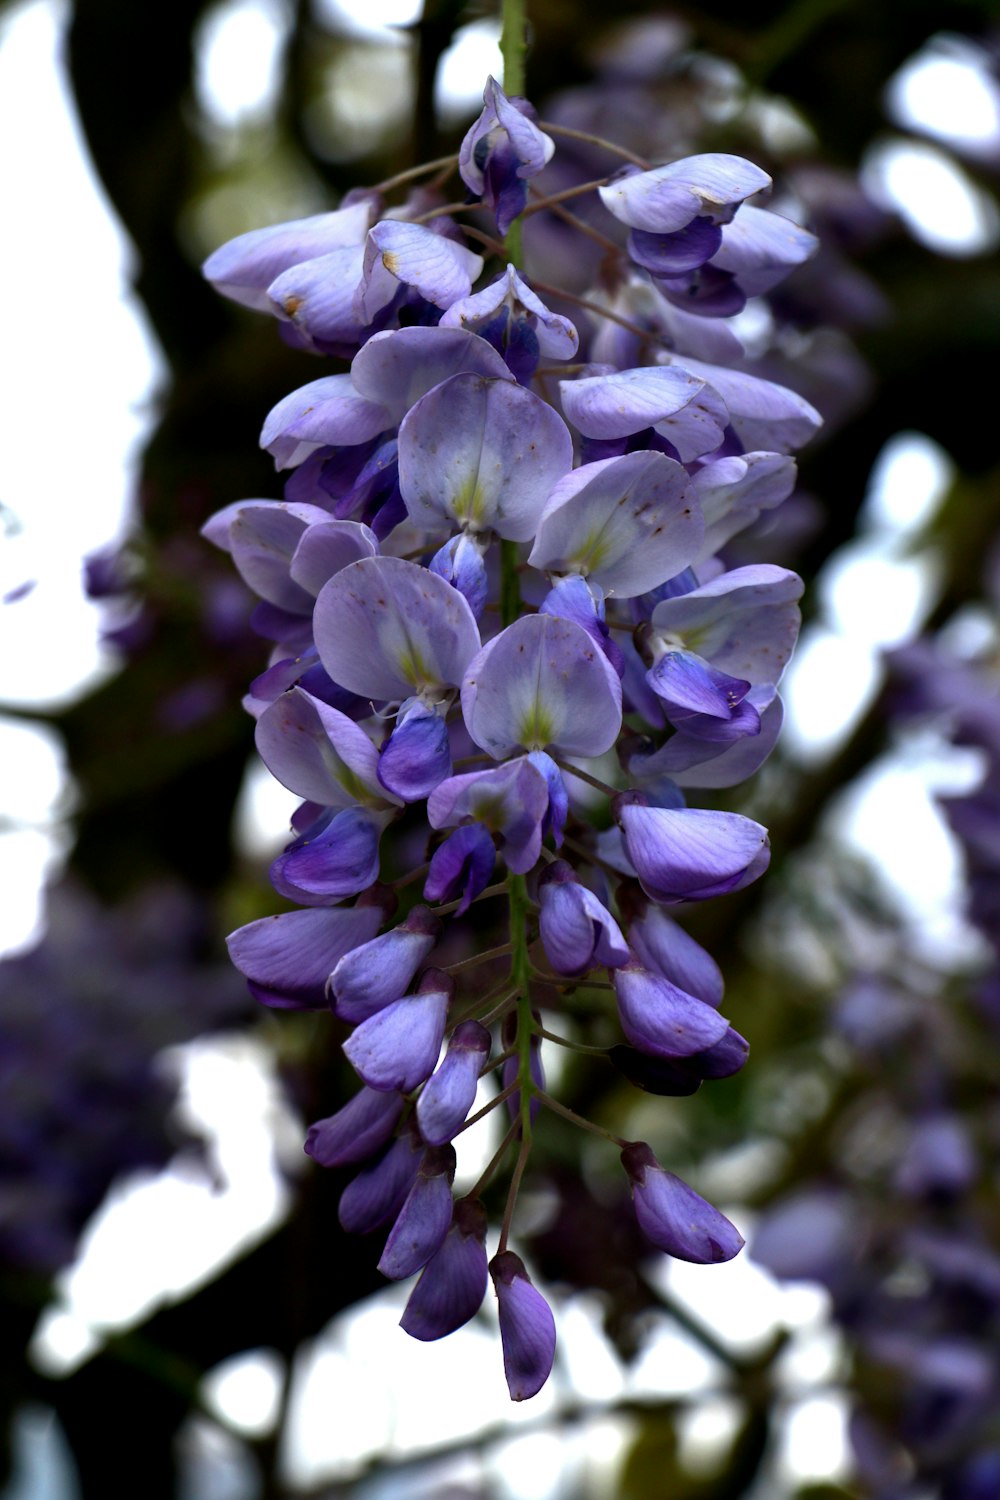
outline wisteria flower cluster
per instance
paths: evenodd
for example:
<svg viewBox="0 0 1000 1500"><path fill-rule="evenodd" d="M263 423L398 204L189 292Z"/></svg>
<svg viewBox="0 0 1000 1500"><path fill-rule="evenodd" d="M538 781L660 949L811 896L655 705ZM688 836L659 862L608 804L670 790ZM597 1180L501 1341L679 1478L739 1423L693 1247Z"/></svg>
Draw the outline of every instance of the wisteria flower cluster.
<svg viewBox="0 0 1000 1500"><path fill-rule="evenodd" d="M241 235L210 256L204 272L224 295L275 314L292 344L351 363L292 392L265 419L261 444L288 475L283 500L238 500L205 527L259 597L254 627L272 643L271 661L246 696L263 762L302 802L270 880L295 909L251 923L230 936L231 956L257 998L271 1007L330 1011L350 1029L342 1048L361 1085L344 1109L312 1125L305 1148L320 1165L356 1169L339 1205L346 1231L388 1230L379 1267L392 1280L418 1275L401 1322L416 1339L440 1339L475 1315L493 1276L509 1391L516 1401L536 1394L549 1375L556 1341L552 1312L508 1240L540 1110L571 1113L545 1089L544 1053L582 990L614 992L623 1038L608 1054L626 1076L651 1093L680 1095L741 1068L748 1045L720 1012L723 988L716 962L668 915L669 908L741 889L767 868L767 830L739 814L688 805L687 789L732 787L757 769L774 745L782 714L776 686L796 640L800 579L776 565L725 566L724 544L793 490L792 449L809 439L820 419L802 397L747 370L730 318L813 252L811 234L758 204L771 179L746 159L719 153L624 169L595 186L609 214L601 288L574 300L531 278L531 217L550 210L576 223L564 202L593 183L547 198L538 179L555 148L530 106L491 81L457 158L348 196L338 211ZM730 1259L743 1243L732 1223L658 1162L647 1144L617 1139L641 1228L659 1250L700 1264ZM455 1136L506 1103L510 1126L479 1184L454 1202ZM514 1165L497 1250L489 1260L483 1192L510 1157ZM483 951L475 915L507 902L507 940ZM440 188L456 166L469 200L445 204ZM482 1077L496 1070L501 1087L473 1114ZM427 862L388 879L415 841ZM389 208L386 198L423 175L429 181ZM448 962L456 933L475 951Z"/></svg>

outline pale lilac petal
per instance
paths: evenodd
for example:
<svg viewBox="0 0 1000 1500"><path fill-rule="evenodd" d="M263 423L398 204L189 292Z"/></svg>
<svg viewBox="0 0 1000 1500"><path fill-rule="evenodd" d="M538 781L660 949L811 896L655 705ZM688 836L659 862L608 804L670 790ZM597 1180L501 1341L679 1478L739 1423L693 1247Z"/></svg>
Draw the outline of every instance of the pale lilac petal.
<svg viewBox="0 0 1000 1500"><path fill-rule="evenodd" d="M698 216L708 217L719 223L726 223L744 200L770 186L771 178L758 167L741 157L723 153L707 153L684 158L647 171L625 176L598 189L604 204L617 219L633 228L660 233L672 233L683 228Z"/></svg>
<svg viewBox="0 0 1000 1500"><path fill-rule="evenodd" d="M335 575L321 590L314 611L314 634L321 661L333 680L351 692L387 701L403 700L422 691L438 694L443 687L458 685L479 647L479 631L467 600L439 576L414 563L391 557L377 557L356 562Z"/></svg>
<svg viewBox="0 0 1000 1500"><path fill-rule="evenodd" d="M208 257L202 269L204 275L219 293L248 306L263 311L271 311L267 290L276 277L288 268L338 248L362 244L371 222L372 206L369 199L335 211L250 231L227 242Z"/></svg>
<svg viewBox="0 0 1000 1500"><path fill-rule="evenodd" d="M477 532L492 530L507 540L530 540L551 488L572 466L573 451L571 434L559 414L533 393L518 384L461 373L433 388L411 410L401 424L399 435L400 489L413 522L431 531L455 523Z"/></svg>
<svg viewBox="0 0 1000 1500"><path fill-rule="evenodd" d="M774 697L760 715L760 730L757 735L743 737L730 744L715 744L685 733L682 726L641 770L634 772L640 780L647 770L658 775L666 775L683 787L718 789L738 785L756 772L774 749L782 726L783 708L780 698ZM752 689L747 699L753 700L758 690Z"/></svg>
<svg viewBox="0 0 1000 1500"><path fill-rule="evenodd" d="M383 910L375 904L348 909L315 908L292 911L260 919L233 932L226 940L232 964L245 976L252 991L263 1003L282 1008L326 1009L326 980L342 956L373 937L383 920Z"/></svg>
<svg viewBox="0 0 1000 1500"><path fill-rule="evenodd" d="M480 275L484 262L480 255L424 226L386 218L371 228L366 243L362 279L354 297L354 313L359 322L368 324L384 304L380 291L374 299L368 294L368 285L373 268L378 265L399 281L414 288L426 300L443 309L470 293L472 282Z"/></svg>
<svg viewBox="0 0 1000 1500"><path fill-rule="evenodd" d="M701 547L704 528L699 506L687 497L688 474L682 466L660 453L645 451L581 466L556 485L546 503L528 562L551 573L581 573L610 595L629 597L650 591L688 566Z"/></svg>
<svg viewBox="0 0 1000 1500"><path fill-rule="evenodd" d="M341 374L322 377L292 392L281 400L267 416L260 436L260 446L271 453L279 470L297 466L316 449L328 445L353 445L365 442L392 426L392 419L384 407L359 395L352 383L350 375Z"/></svg>
<svg viewBox="0 0 1000 1500"><path fill-rule="evenodd" d="M440 326L402 328L373 335L355 357L351 369L351 378L358 393L370 401L386 407L394 422L400 421L417 401L435 386L460 372L513 381L513 377L502 357L486 340L463 329Z"/></svg>
<svg viewBox="0 0 1000 1500"><path fill-rule="evenodd" d="M374 800L378 806L390 800L377 777L378 753L368 736L352 719L295 686L266 708L257 722L255 738L260 755L276 779L298 795L322 806L343 807Z"/></svg>
<svg viewBox="0 0 1000 1500"><path fill-rule="evenodd" d="M227 550L231 552L234 563L244 580L261 598L278 607L296 614L311 613L311 596L291 574L292 559L301 540L314 525L329 521L328 514L316 506L269 501L252 501L239 504L228 526Z"/></svg>
<svg viewBox="0 0 1000 1500"><path fill-rule="evenodd" d="M292 579L314 599L326 581L347 565L362 558L378 555L379 545L374 533L365 525L347 520L332 520L327 516L311 525L303 534L291 560L290 571Z"/></svg>
<svg viewBox="0 0 1000 1500"><path fill-rule="evenodd" d="M695 562L713 555L732 537L756 520L762 511L769 510L780 504L792 493L796 480L796 463L790 456L758 450L738 456L729 456L707 463L697 470L690 480L690 494L700 505L705 519L706 531L702 550Z"/></svg>
<svg viewBox="0 0 1000 1500"><path fill-rule="evenodd" d="M550 794L546 777L524 756L493 769L452 777L443 782L432 792L427 804L428 820L433 828L452 826L471 820L503 838L503 855L509 869L515 873L525 873L533 868L539 856L544 821L549 811Z"/></svg>
<svg viewBox="0 0 1000 1500"><path fill-rule="evenodd" d="M811 438L822 424L822 417L806 399L788 388L745 371L727 369L685 356L675 356L672 368L684 370L705 380L722 399L729 413L729 422L745 447L752 450L772 450L783 454L801 446Z"/></svg>
<svg viewBox="0 0 1000 1500"><path fill-rule="evenodd" d="M363 245L337 250L291 267L276 278L266 290L273 311L283 320L291 323L307 342L321 347L346 346L348 350L362 340L364 325L355 318L353 306L354 291L361 278L364 256Z"/></svg>
<svg viewBox="0 0 1000 1500"><path fill-rule="evenodd" d="M551 615L537 614L523 617L496 636L469 665L462 686L462 709L471 739L499 760L521 747L531 750L552 746L569 754L592 756L601 754L615 742L621 723L621 682L602 651L578 624Z"/></svg>
<svg viewBox="0 0 1000 1500"><path fill-rule="evenodd" d="M669 647L686 649L701 656L722 671L754 683L777 683L794 647L800 619L797 602L803 590L802 580L790 570L760 563L722 573L694 590L656 604L651 619L652 627Z"/></svg>
<svg viewBox="0 0 1000 1500"><path fill-rule="evenodd" d="M757 296L768 292L792 270L815 254L819 244L815 235L786 218L766 210L746 205L733 220L722 229L722 244L712 257L712 264L734 274L747 296Z"/></svg>
<svg viewBox="0 0 1000 1500"><path fill-rule="evenodd" d="M703 380L678 367L665 365L616 372L611 374L559 382L563 410L568 420L587 438L621 439L652 426L673 444L685 464L721 445L728 416L723 398Z"/></svg>

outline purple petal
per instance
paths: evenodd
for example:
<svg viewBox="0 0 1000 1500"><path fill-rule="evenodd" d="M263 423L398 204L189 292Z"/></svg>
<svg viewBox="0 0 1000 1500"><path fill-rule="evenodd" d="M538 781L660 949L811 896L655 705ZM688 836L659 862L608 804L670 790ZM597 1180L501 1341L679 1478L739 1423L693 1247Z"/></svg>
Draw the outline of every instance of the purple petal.
<svg viewBox="0 0 1000 1500"><path fill-rule="evenodd" d="M635 1143L622 1150L622 1161L631 1182L636 1215L641 1229L655 1246L676 1258L700 1264L717 1263L733 1259L745 1242L730 1221L680 1179L662 1168L647 1144Z"/></svg>
<svg viewBox="0 0 1000 1500"><path fill-rule="evenodd" d="M696 217L682 229L669 234L656 234L634 228L628 237L628 248L631 259L654 275L674 275L696 269L710 259L722 243L723 230L708 217Z"/></svg>
<svg viewBox="0 0 1000 1500"><path fill-rule="evenodd" d="M495 850L491 836L481 824L474 823L459 828L447 838L432 855L423 891L424 899L435 902L449 902L460 897L454 916L460 917L474 900L489 884L495 866Z"/></svg>
<svg viewBox="0 0 1000 1500"><path fill-rule="evenodd" d="M520 1258L512 1252L506 1251L494 1257L489 1267L497 1296L505 1373L511 1398L520 1401L534 1396L545 1383L551 1371L555 1347L555 1328L553 1315L545 1299L532 1284Z"/></svg>
<svg viewBox="0 0 1000 1500"><path fill-rule="evenodd" d="M379 557L357 561L334 576L320 592L314 611L314 634L321 661L333 680L348 690L383 700L401 700L426 691L438 696L442 688L458 684L479 647L479 633L472 611L462 595L436 575L414 563L391 557Z"/></svg>
<svg viewBox="0 0 1000 1500"><path fill-rule="evenodd" d="M516 383L461 373L435 387L419 400L401 423L399 438L400 488L412 521L429 531L454 522L473 531L492 530L507 540L530 540L551 488L572 466L572 438L562 418L540 398Z"/></svg>
<svg viewBox="0 0 1000 1500"><path fill-rule="evenodd" d="M767 210L746 206L721 232L721 246L711 259L715 266L735 275L746 296L757 296L768 292L792 270L815 254L819 244L816 236L788 219Z"/></svg>
<svg viewBox="0 0 1000 1500"><path fill-rule="evenodd" d="M447 723L441 714L417 702L401 717L379 755L378 774L380 782L391 793L408 802L425 799L435 787L451 773L452 761Z"/></svg>
<svg viewBox="0 0 1000 1500"><path fill-rule="evenodd" d="M543 823L549 812L550 794L546 777L525 757L520 757L494 769L452 777L435 788L427 802L428 819L432 827L441 828L471 820L503 838L503 852L508 868L515 873L526 873L537 862L541 845Z"/></svg>
<svg viewBox="0 0 1000 1500"><path fill-rule="evenodd" d="M452 1221L451 1183L454 1178L456 1161L454 1149L450 1145L433 1148L424 1153L416 1179L391 1229L377 1267L388 1279L401 1280L415 1273L441 1248Z"/></svg>
<svg viewBox="0 0 1000 1500"><path fill-rule="evenodd" d="M274 888L288 899L308 905L325 905L359 893L375 883L379 870L379 842L385 821L359 808L342 809L320 832L302 837L272 862L270 878Z"/></svg>
<svg viewBox="0 0 1000 1500"><path fill-rule="evenodd" d="M428 1078L436 1066L444 1033L450 997L447 988L437 988L407 996L387 1006L361 1023L343 1045L343 1051L365 1083L378 1090L408 1093Z"/></svg>
<svg viewBox="0 0 1000 1500"><path fill-rule="evenodd" d="M648 758L640 768L634 765L632 773L640 780L647 774L667 775L681 786L716 789L737 785L756 772L774 748L782 725L783 709L780 698L775 697L760 715L760 730L755 736L738 738L732 743L715 743L685 732L683 725L655 755ZM748 699L753 700L760 691L763 695L765 690L751 689Z"/></svg>
<svg viewBox="0 0 1000 1500"><path fill-rule="evenodd" d="M228 937L227 943L232 963L248 979L252 992L266 1004L281 1008L321 1009L326 1007L325 988L331 971L345 954L373 937L384 918L380 906L372 904L348 909L315 909L299 910L260 919L240 928Z"/></svg>
<svg viewBox="0 0 1000 1500"><path fill-rule="evenodd" d="M767 832L761 825L741 815L702 809L667 809L620 802L615 812L623 834L625 849L636 870L644 890L652 899L669 904L687 900L700 900L740 888L762 874L770 857Z"/></svg>
<svg viewBox="0 0 1000 1500"><path fill-rule="evenodd" d="M349 352L362 341L364 326L354 315L354 292L361 279L365 248L360 244L347 248L335 249L325 255L297 264L280 274L267 288L267 297L276 315L291 324L309 345L323 352Z"/></svg>
<svg viewBox="0 0 1000 1500"><path fill-rule="evenodd" d="M316 506L266 501L249 501L238 505L229 525L226 541L217 540L217 545L223 545L231 552L234 563L246 583L263 599L281 609L297 614L309 614L312 607L310 595L291 575L292 559L302 539L313 525L328 521L326 513Z"/></svg>
<svg viewBox="0 0 1000 1500"><path fill-rule="evenodd" d="M505 308L513 321L524 320L535 333L539 351L550 358L571 358L577 351L579 339L576 329L570 320L552 312L520 276L513 264L508 264L504 273L482 290L456 302L443 314L440 327L459 327L488 338L485 330Z"/></svg>
<svg viewBox="0 0 1000 1500"><path fill-rule="evenodd" d="M634 228L657 233L672 233L684 228L692 219L703 215L725 224L744 200L771 185L770 176L744 158L723 153L710 153L687 157L647 171L624 176L598 190L602 200L610 212L622 222Z"/></svg>
<svg viewBox="0 0 1000 1500"><path fill-rule="evenodd" d="M668 715L674 723L688 715L706 715L719 719L729 720L742 705L751 685L748 681L730 676L714 668L702 658L689 651L670 650L658 659L647 675L647 680L656 693L668 706ZM759 718L754 714L754 728L759 730ZM681 710L678 716L670 710Z"/></svg>
<svg viewBox="0 0 1000 1500"><path fill-rule="evenodd" d="M644 967L661 975L680 989L714 1007L721 1005L724 992L724 980L718 965L708 952L677 923L656 906L651 905L629 928L629 942L638 960Z"/></svg>
<svg viewBox="0 0 1000 1500"><path fill-rule="evenodd" d="M334 1012L343 1019L354 1023L362 1021L405 995L414 976L434 946L440 931L440 922L423 905L412 908L404 921L391 930L356 947L340 959L330 975L330 982Z"/></svg>
<svg viewBox="0 0 1000 1500"><path fill-rule="evenodd" d="M272 775L291 791L322 806L347 807L361 801L384 805L388 799L377 777L378 753L365 732L351 719L296 686L276 699L259 717L255 734L257 749Z"/></svg>
<svg viewBox="0 0 1000 1500"><path fill-rule="evenodd" d="M409 327L377 334L368 340L352 362L351 378L358 393L370 401L386 408L395 422L399 422L419 399L444 380L463 372L512 381L512 376L500 354L486 340L462 329L441 327Z"/></svg>
<svg viewBox="0 0 1000 1500"><path fill-rule="evenodd" d="M379 1092L363 1087L347 1104L333 1115L310 1125L304 1149L320 1166L332 1168L362 1161L380 1149L392 1136L403 1109L402 1095Z"/></svg>
<svg viewBox="0 0 1000 1500"><path fill-rule="evenodd" d="M672 443L685 463L720 447L729 415L722 397L706 381L689 374L686 369L667 364L559 382L563 410L568 420L587 438L610 439L627 437L652 426Z"/></svg>
<svg viewBox="0 0 1000 1500"><path fill-rule="evenodd" d="M267 416L260 436L260 446L271 453L278 470L297 466L315 450L326 445L351 445L364 443L392 425L391 418L383 406L363 398L352 385L350 375L340 374L323 377L295 390L281 400Z"/></svg>
<svg viewBox="0 0 1000 1500"><path fill-rule="evenodd" d="M628 962L630 955L628 946L615 920L592 892L577 882L570 867L561 860L548 867L539 885L540 917L540 935L549 962L555 972L577 978L597 966L614 967Z"/></svg>
<svg viewBox="0 0 1000 1500"><path fill-rule="evenodd" d="M498 759L513 753L519 746L531 750L552 746L566 753L595 757L613 745L621 725L621 684L605 656L580 626L554 616L538 614L523 617L494 637L470 663L462 684L462 710L471 739Z"/></svg>
<svg viewBox="0 0 1000 1500"><path fill-rule="evenodd" d="M802 591L802 581L791 571L762 563L721 574L688 593L657 603L650 621L670 650L680 645L704 658L719 670L752 683L777 683L797 640L800 616L797 603Z"/></svg>
<svg viewBox="0 0 1000 1500"><path fill-rule="evenodd" d="M408 1131L392 1144L377 1162L362 1172L349 1183L341 1195L338 1211L341 1226L349 1233L368 1233L395 1218L405 1201L417 1173L423 1153L422 1144Z"/></svg>
<svg viewBox="0 0 1000 1500"><path fill-rule="evenodd" d="M807 400L788 388L745 371L727 369L684 356L677 359L672 368L680 368L704 379L723 400L728 411L729 421L740 440L747 449L776 451L783 454L806 443L822 424L822 417Z"/></svg>
<svg viewBox="0 0 1000 1500"><path fill-rule="evenodd" d="M209 256L202 269L204 275L221 294L255 309L271 311L266 289L286 269L341 247L361 245L371 222L372 204L368 199L335 211L250 231L227 242Z"/></svg>
<svg viewBox="0 0 1000 1500"><path fill-rule="evenodd" d="M422 1136L430 1145L441 1145L450 1141L463 1124L476 1097L479 1075L489 1055L491 1047L490 1033L474 1020L457 1027L449 1043L445 1057L424 1086L417 1101L416 1116Z"/></svg>
<svg viewBox="0 0 1000 1500"><path fill-rule="evenodd" d="M528 562L551 573L582 573L607 593L626 598L645 593L686 568L701 548L704 528L699 507L686 496L689 477L681 465L656 452L644 451L581 466L556 484L546 502Z"/></svg>
<svg viewBox="0 0 1000 1500"><path fill-rule="evenodd" d="M410 1296L399 1325L411 1336L424 1341L431 1341L448 1335L469 1321L480 1308L488 1286L488 1269L485 1241L487 1226L485 1210L477 1200L463 1199L455 1203L453 1222L441 1247L426 1265Z"/></svg>
<svg viewBox="0 0 1000 1500"><path fill-rule="evenodd" d="M680 1058L711 1048L725 1036L730 1024L712 1007L679 989L668 980L633 961L613 971L613 978L622 1028L628 1041L639 1050L659 1057Z"/></svg>
<svg viewBox="0 0 1000 1500"><path fill-rule="evenodd" d="M309 526L302 535L291 560L290 573L292 579L314 599L328 579L354 561L377 555L380 549L377 539L368 526L351 521L325 519Z"/></svg>
<svg viewBox="0 0 1000 1500"><path fill-rule="evenodd" d="M489 582L484 557L489 542L486 537L463 532L444 543L428 564L431 571L443 578L465 597L476 620L480 620L488 600Z"/></svg>
<svg viewBox="0 0 1000 1500"><path fill-rule="evenodd" d="M426 300L443 309L470 293L472 283L482 271L483 258L455 241L445 238L428 227L385 218L369 231L365 249L362 278L354 296L354 315L361 324L369 324L387 300L377 277L373 286L373 271L378 267L400 282L412 287Z"/></svg>

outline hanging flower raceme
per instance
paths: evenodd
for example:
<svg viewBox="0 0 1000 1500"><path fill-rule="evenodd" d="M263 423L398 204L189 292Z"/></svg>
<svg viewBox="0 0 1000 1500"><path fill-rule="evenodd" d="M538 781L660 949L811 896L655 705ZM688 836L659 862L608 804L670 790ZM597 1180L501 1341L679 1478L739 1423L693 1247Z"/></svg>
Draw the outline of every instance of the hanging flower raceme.
<svg viewBox="0 0 1000 1500"><path fill-rule="evenodd" d="M476 1314L493 1275L510 1395L525 1400L547 1380L556 1343L553 1313L509 1239L517 1230L516 1195L552 1113L567 1113L546 1089L544 1049L576 1042L552 1029L593 981L621 1032L604 1051L618 1070L651 1094L684 1095L743 1066L748 1044L721 1013L720 969L666 911L742 888L767 868L767 830L743 815L688 805L683 787L733 786L762 764L780 727L779 679L796 639L799 579L765 563L728 568L721 549L794 488L792 449L811 437L819 418L803 397L749 370L725 316L766 291L813 248L810 234L758 205L771 179L742 158L708 154L605 180L599 198L631 234L605 266L595 327L571 322L573 299L533 284L531 265L513 265L485 229L467 246L457 219L489 209L502 236L522 212L555 146L529 106L491 81L454 165L476 202L438 212L441 184L387 208L395 183L355 197L335 213L242 236L210 257L205 272L225 295L276 314L293 342L351 362L292 391L267 416L260 441L286 476L284 499L234 502L204 528L260 598L254 626L274 647L247 700L263 762L302 802L270 879L295 908L251 923L230 937L231 956L259 1000L270 1006L331 1011L349 1030L342 1051L359 1079L355 1097L310 1130L305 1149L320 1165L353 1169L339 1212L348 1232L385 1231L379 1268L393 1280L419 1274L401 1323L418 1340L445 1337ZM622 1152L639 1224L653 1247L698 1263L728 1259L743 1243L735 1228L640 1144L610 1135ZM482 1118L506 1130L481 1181L454 1190L456 1137ZM484 1197L508 1167L512 1182L493 1259ZM478 940L470 909L509 912L493 947Z"/></svg>

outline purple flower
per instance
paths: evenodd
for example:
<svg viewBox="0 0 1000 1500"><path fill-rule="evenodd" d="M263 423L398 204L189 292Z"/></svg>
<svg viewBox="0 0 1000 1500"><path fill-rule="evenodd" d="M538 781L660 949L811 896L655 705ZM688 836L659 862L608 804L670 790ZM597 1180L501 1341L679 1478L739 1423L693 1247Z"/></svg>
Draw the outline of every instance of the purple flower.
<svg viewBox="0 0 1000 1500"><path fill-rule="evenodd" d="M380 1149L392 1136L403 1109L402 1095L376 1091L364 1086L349 1102L333 1115L310 1125L304 1149L320 1165L330 1168L362 1161Z"/></svg>
<svg viewBox="0 0 1000 1500"><path fill-rule="evenodd" d="M486 1213L480 1201L466 1198L454 1203L452 1223L440 1247L427 1263L410 1296L399 1325L412 1337L425 1341L432 1341L446 1336L469 1321L481 1306L488 1284L488 1270L485 1240L487 1225Z"/></svg>
<svg viewBox="0 0 1000 1500"><path fill-rule="evenodd" d="M449 1145L441 1145L424 1152L416 1178L394 1222L377 1267L388 1279L401 1280L415 1273L439 1250L449 1229L452 1217L451 1185L455 1174L456 1161L454 1149Z"/></svg>
<svg viewBox="0 0 1000 1500"><path fill-rule="evenodd" d="M676 1058L703 1052L719 1043L729 1029L729 1023L716 1009L679 989L668 980L633 961L615 969L613 979L622 1027L629 1042L639 1050L657 1057Z"/></svg>
<svg viewBox="0 0 1000 1500"><path fill-rule="evenodd" d="M353 297L353 315L359 324L367 325L396 298L402 284L411 287L425 300L442 309L468 295L483 266L483 258L456 241L437 234L430 228L396 219L385 219L371 228L366 242L360 280Z"/></svg>
<svg viewBox="0 0 1000 1500"><path fill-rule="evenodd" d="M395 1218L406 1200L422 1159L423 1147L412 1132L408 1131L383 1152L379 1159L355 1177L342 1192L338 1208L338 1216L343 1229L349 1233L368 1233Z"/></svg>
<svg viewBox="0 0 1000 1500"><path fill-rule="evenodd" d="M627 172L599 190L602 202L617 219L633 228L662 235L675 234L701 216L714 224L726 224L746 199L770 186L771 178L752 163L740 157L723 153L709 153L684 158L644 172Z"/></svg>
<svg viewBox="0 0 1000 1500"><path fill-rule="evenodd" d="M527 194L527 179L538 174L553 154L555 144L533 122L533 110L526 100L508 96L491 76L484 90L484 109L464 137L459 152L459 173L472 194L483 199L495 212L498 232L505 236L512 222L523 211Z"/></svg>
<svg viewBox="0 0 1000 1500"><path fill-rule="evenodd" d="M702 809L670 809L647 806L617 798L616 816L623 835L625 849L648 896L667 905L686 900L700 900L739 889L757 878L767 868L770 852L766 828L741 815Z"/></svg>
<svg viewBox="0 0 1000 1500"><path fill-rule="evenodd" d="M504 1251L493 1258L489 1266L498 1302L500 1328L503 1350L505 1373L511 1398L516 1401L528 1399L537 1393L545 1383L551 1371L555 1347L555 1327L552 1312L545 1299L532 1284L521 1259L514 1252Z"/></svg>
<svg viewBox="0 0 1000 1500"><path fill-rule="evenodd" d="M743 1246L744 1240L729 1220L681 1180L661 1167L646 1143L634 1143L622 1150L621 1159L631 1183L636 1216L643 1232L655 1246L676 1258L701 1264L716 1263L732 1259Z"/></svg>
<svg viewBox="0 0 1000 1500"><path fill-rule="evenodd" d="M251 993L263 1003L277 1008L322 1009L326 1007L326 984L332 970L344 955L374 936L385 917L381 905L374 903L339 909L318 908L293 911L260 919L231 933L227 942L232 963L246 977Z"/></svg>
<svg viewBox="0 0 1000 1500"><path fill-rule="evenodd" d="M373 202L366 198L335 211L250 231L227 242L209 256L203 267L203 274L221 294L255 309L271 311L268 288L284 271L340 248L361 245L372 220Z"/></svg>
<svg viewBox="0 0 1000 1500"><path fill-rule="evenodd" d="M540 934L547 957L555 972L577 978L597 966L614 967L629 961L629 949L618 925L594 894L578 882L570 866L560 859L546 869L539 883Z"/></svg>
<svg viewBox="0 0 1000 1500"><path fill-rule="evenodd" d="M350 1022L359 1023L406 994L411 980L432 949L440 932L441 924L426 907L418 906L412 909L403 922L384 934L354 948L340 959L329 978L332 1007L337 1015Z"/></svg>
<svg viewBox="0 0 1000 1500"><path fill-rule="evenodd" d="M533 868L539 857L544 825L550 806L550 791L546 777L527 756L521 756L492 769L450 777L433 790L427 804L428 820L433 828L442 828L471 821L502 837L502 851L508 868L515 873L525 873ZM470 836L470 842L449 850L448 863L442 866L442 874L452 867L455 854L477 862L469 867L478 880L485 869L486 847L481 839L474 844ZM458 880L456 869L452 878Z"/></svg>
<svg viewBox="0 0 1000 1500"><path fill-rule="evenodd" d="M490 1033L476 1021L459 1024L450 1040L444 1059L425 1084L417 1100L416 1115L421 1134L430 1145L441 1145L450 1141L463 1124L475 1099L479 1076L489 1056L491 1045Z"/></svg>
<svg viewBox="0 0 1000 1500"><path fill-rule="evenodd" d="M408 1093L429 1077L437 1062L444 1034L449 1003L454 986L446 974L430 970L424 975L416 992L389 1004L361 1023L343 1045L343 1051L363 1081L376 1090Z"/></svg>
<svg viewBox="0 0 1000 1500"><path fill-rule="evenodd" d="M432 856L423 891L425 901L446 902L459 898L455 916L461 916L473 901L488 885L493 873L496 856L492 838L486 828L477 822L459 828L445 839Z"/></svg>
<svg viewBox="0 0 1000 1500"><path fill-rule="evenodd" d="M390 815L378 815L359 808L346 808L331 818L325 814L295 840L270 866L270 879L276 890L291 900L314 906L331 904L367 889L376 881L379 870L379 840Z"/></svg>

